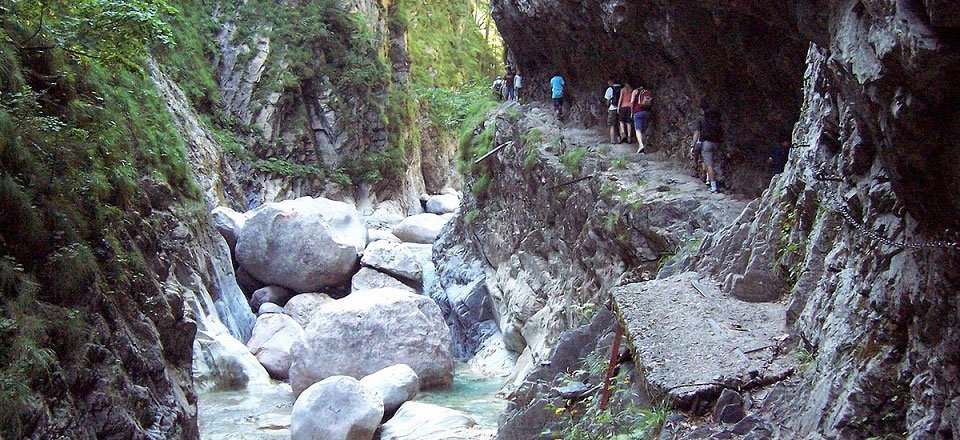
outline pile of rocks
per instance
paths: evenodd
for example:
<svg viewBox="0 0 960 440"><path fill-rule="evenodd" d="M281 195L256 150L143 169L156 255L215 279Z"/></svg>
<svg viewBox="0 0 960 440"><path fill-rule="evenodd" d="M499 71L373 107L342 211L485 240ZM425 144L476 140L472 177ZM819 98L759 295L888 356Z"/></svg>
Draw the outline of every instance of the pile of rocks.
<svg viewBox="0 0 960 440"><path fill-rule="evenodd" d="M428 212L404 217L398 207L387 204L364 218L352 204L311 197L266 204L245 214L221 207L213 211L214 224L229 244L235 260L238 282L248 296L251 309L259 315L246 346L272 379L289 381L296 399L290 427L292 438L370 439L383 421L381 439L419 438L449 429L462 429L475 423L459 412L417 403L404 403L415 397L421 387L449 386L453 378L450 332L435 301L422 294L425 270L421 247L432 244L460 204L458 193L423 198L423 206Z"/></svg>

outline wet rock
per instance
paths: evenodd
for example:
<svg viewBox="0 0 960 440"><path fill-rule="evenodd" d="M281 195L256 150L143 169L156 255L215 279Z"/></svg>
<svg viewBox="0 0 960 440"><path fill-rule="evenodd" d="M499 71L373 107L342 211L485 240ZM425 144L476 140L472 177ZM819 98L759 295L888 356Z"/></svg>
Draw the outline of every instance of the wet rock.
<svg viewBox="0 0 960 440"><path fill-rule="evenodd" d="M355 208L344 203L318 198L303 197L299 199L267 204L255 210L243 229L237 245L237 259L244 268L260 281L285 287L299 293L316 291L325 286L335 286L347 281L354 272L359 253L367 244L367 230Z"/></svg>
<svg viewBox="0 0 960 440"><path fill-rule="evenodd" d="M384 409L384 420L388 419L406 402L413 399L419 393L420 381L413 369L404 364L399 364L381 370L360 379L361 384L377 392L383 397Z"/></svg>
<svg viewBox="0 0 960 440"><path fill-rule="evenodd" d="M305 329L316 312L324 304L335 300L328 295L321 293L304 293L296 295L287 302L283 309L284 313L290 316Z"/></svg>
<svg viewBox="0 0 960 440"><path fill-rule="evenodd" d="M195 386L199 391L212 389L225 390L245 389L248 385L259 384L265 384L269 382L269 375L244 344L232 336L218 323L208 322L205 330L198 331L194 344L193 376Z"/></svg>
<svg viewBox="0 0 960 440"><path fill-rule="evenodd" d="M459 208L460 202L460 198L455 194L442 194L429 197L426 202L426 212L436 214L442 214L453 213Z"/></svg>
<svg viewBox="0 0 960 440"><path fill-rule="evenodd" d="M745 416L742 396L738 393L725 387L715 404L713 413L715 422L728 424L740 422Z"/></svg>
<svg viewBox="0 0 960 440"><path fill-rule="evenodd" d="M364 386L355 378L343 376L333 376L310 386L301 393L294 404L291 419L290 433L292 440L371 440L383 416L383 402L380 395Z"/></svg>
<svg viewBox="0 0 960 440"><path fill-rule="evenodd" d="M272 303L282 307L295 295L295 292L280 286L266 286L255 291L250 300L251 309L255 311L259 310L260 306L265 303Z"/></svg>
<svg viewBox="0 0 960 440"><path fill-rule="evenodd" d="M434 405L411 401L403 404L394 416L381 427L381 440L411 440L420 439L459 428L468 428L474 426L476 422L461 412L455 410Z"/></svg>
<svg viewBox="0 0 960 440"><path fill-rule="evenodd" d="M253 334L247 345L250 351L273 378L283 380L289 378L290 360L292 345L303 337L303 329L293 318L281 313L264 314L258 318L253 330Z"/></svg>
<svg viewBox="0 0 960 440"><path fill-rule="evenodd" d="M388 241L376 241L367 246L361 259L361 264L412 282L420 283L422 278L423 270L416 256L404 245Z"/></svg>
<svg viewBox="0 0 960 440"><path fill-rule="evenodd" d="M273 303L268 302L262 304L259 308L257 312L257 316L273 313L283 313L283 308L278 305Z"/></svg>
<svg viewBox="0 0 960 440"><path fill-rule="evenodd" d="M409 286L397 279L389 275L368 267L362 267L354 276L351 281L351 289L353 292L365 290L384 288L391 288L416 293L416 289Z"/></svg>
<svg viewBox="0 0 960 440"><path fill-rule="evenodd" d="M453 376L453 365L449 350L450 336L439 309L433 301L427 297L393 289L385 288L355 292L342 299L324 304L318 310L305 330L304 340L294 345L290 378L294 393L299 393L310 385L327 377L338 375L362 377L396 364L408 364L417 374L424 388L450 384ZM341 347L350 347L350 356L344 356Z"/></svg>
<svg viewBox="0 0 960 440"><path fill-rule="evenodd" d="M404 242L431 244L436 240L440 232L449 219L448 217L427 213L407 217L399 224L393 228L392 233Z"/></svg>

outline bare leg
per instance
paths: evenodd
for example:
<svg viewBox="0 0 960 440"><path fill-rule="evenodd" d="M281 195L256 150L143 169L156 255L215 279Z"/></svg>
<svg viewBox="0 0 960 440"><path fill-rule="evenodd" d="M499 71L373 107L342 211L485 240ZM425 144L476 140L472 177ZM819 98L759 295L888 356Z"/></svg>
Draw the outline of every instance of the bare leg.
<svg viewBox="0 0 960 440"><path fill-rule="evenodd" d="M637 153L642 153L645 147L643 141L643 136L641 130L637 127L635 131L637 142L638 140L638 146Z"/></svg>

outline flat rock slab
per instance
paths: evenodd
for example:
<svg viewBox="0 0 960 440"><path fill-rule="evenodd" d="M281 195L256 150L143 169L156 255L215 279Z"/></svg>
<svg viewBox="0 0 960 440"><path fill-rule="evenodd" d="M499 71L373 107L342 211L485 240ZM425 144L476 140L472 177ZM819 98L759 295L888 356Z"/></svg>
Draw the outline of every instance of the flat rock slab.
<svg viewBox="0 0 960 440"><path fill-rule="evenodd" d="M667 278L617 287L612 292L615 306L638 365L642 371L651 394L668 398L675 407L690 409L702 402L714 400L724 387L747 389L776 382L790 375L795 367L794 361L777 349L786 336L785 306L778 303L748 303L724 296L709 278L700 279L700 274L689 272Z"/></svg>

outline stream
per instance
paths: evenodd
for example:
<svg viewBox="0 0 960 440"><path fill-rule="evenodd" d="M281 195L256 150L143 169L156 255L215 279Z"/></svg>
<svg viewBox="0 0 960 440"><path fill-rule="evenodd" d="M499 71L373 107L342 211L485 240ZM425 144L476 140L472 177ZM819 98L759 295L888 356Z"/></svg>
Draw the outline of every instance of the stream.
<svg viewBox="0 0 960 440"><path fill-rule="evenodd" d="M224 391L211 391L199 394L198 398L200 437L205 440L228 440L276 438L289 438L288 428L294 400L289 385L275 382L269 385L253 385L244 390ZM414 400L458 410L473 418L481 428L496 429L498 416L506 409L506 401L496 396L503 383L504 378L490 378L478 375L465 365L457 365L452 387L423 391Z"/></svg>

